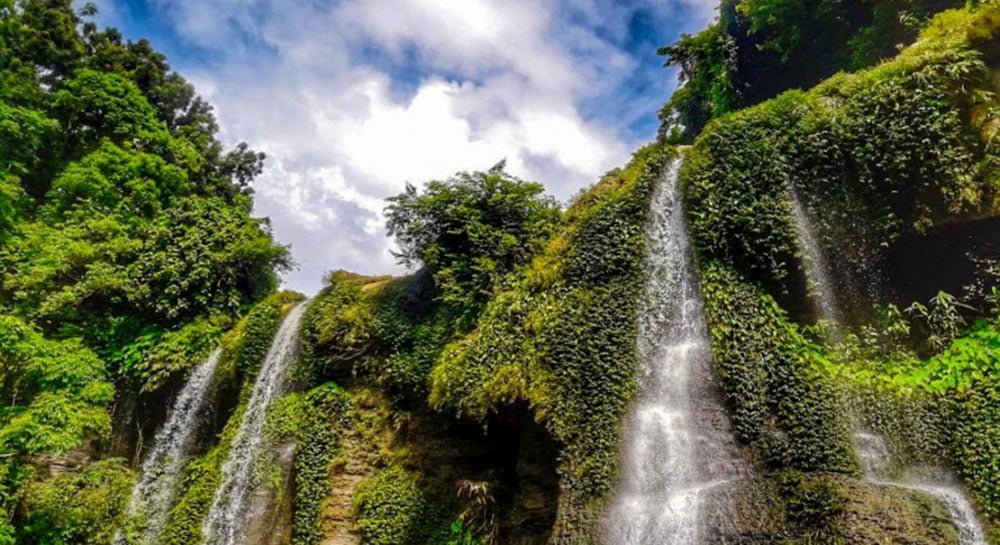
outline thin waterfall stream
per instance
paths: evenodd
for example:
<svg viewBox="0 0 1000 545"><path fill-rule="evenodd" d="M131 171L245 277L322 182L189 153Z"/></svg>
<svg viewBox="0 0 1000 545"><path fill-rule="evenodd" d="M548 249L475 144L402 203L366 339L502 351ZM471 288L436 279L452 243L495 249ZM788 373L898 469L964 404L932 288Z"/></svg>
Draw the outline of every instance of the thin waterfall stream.
<svg viewBox="0 0 1000 545"><path fill-rule="evenodd" d="M203 526L204 542L209 545L234 545L245 542L243 532L253 490L255 465L264 446L263 435L268 410L273 402L285 392L289 369L298 357L300 323L309 301L303 301L290 310L278 330L258 374L227 458L223 465L220 483L216 491L211 508Z"/></svg>
<svg viewBox="0 0 1000 545"><path fill-rule="evenodd" d="M647 229L646 286L640 315L637 347L641 367L639 389L625 433L621 484L608 513L605 543L616 545L696 545L704 541L703 533L714 496L708 492L745 475L722 407L712 389L710 348L697 279L694 274L678 178L682 160L673 161L653 197Z"/></svg>
<svg viewBox="0 0 1000 545"><path fill-rule="evenodd" d="M870 483L922 492L938 499L947 509L959 535L959 545L987 545L984 531L978 520L975 512L959 485L951 482L924 482L920 480L894 480L889 469L892 458L891 452L881 435L865 432L857 432L854 437L865 478Z"/></svg>
<svg viewBox="0 0 1000 545"><path fill-rule="evenodd" d="M193 443L198 424L207 400L208 394L222 351L221 347L213 350L206 360L193 371L173 404L166 422L155 436L152 450L142 465L140 478L132 490L126 518L143 517L143 525L131 543L152 544L157 542L176 497L179 478ZM113 542L122 545L127 542L123 533L119 531Z"/></svg>
<svg viewBox="0 0 1000 545"><path fill-rule="evenodd" d="M855 448L866 480L873 484L923 492L936 498L946 507L959 534L959 545L987 545L984 532L971 505L959 485L946 478L942 482L902 481L893 479L889 470L892 458L891 453L883 437L870 432L856 431L854 435ZM834 285L829 273L822 249L817 242L809 220L794 190L789 186L791 210L802 252L805 256L806 274L814 285L821 318L829 322L837 335L841 326Z"/></svg>
<svg viewBox="0 0 1000 545"><path fill-rule="evenodd" d="M816 301L819 312L819 317L830 324L836 335L841 323L841 316L835 293L834 284L829 271L824 254L817 240L810 221L793 187L788 183L788 192L790 201L792 217L795 223L795 228L800 252L804 255L806 263L807 281L811 283L813 290L817 293Z"/></svg>

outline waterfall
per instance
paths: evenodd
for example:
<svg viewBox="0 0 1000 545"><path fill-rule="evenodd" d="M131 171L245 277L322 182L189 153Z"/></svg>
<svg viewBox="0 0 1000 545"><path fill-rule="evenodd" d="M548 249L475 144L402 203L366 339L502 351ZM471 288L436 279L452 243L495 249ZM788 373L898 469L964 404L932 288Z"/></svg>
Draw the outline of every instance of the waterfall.
<svg viewBox="0 0 1000 545"><path fill-rule="evenodd" d="M309 302L304 301L293 308L283 321L276 334L258 374L227 458L222 467L220 483L216 491L210 511L203 525L204 542L210 545L233 545L244 542L242 531L246 524L245 518L253 491L255 466L263 445L263 434L268 410L273 401L284 393L289 367L297 360L299 324Z"/></svg>
<svg viewBox="0 0 1000 545"><path fill-rule="evenodd" d="M711 501L709 491L741 475L735 443L712 386L709 343L684 218L678 177L681 164L680 158L671 164L653 198L646 232L648 243L645 293L641 304L637 349L642 368L639 389L625 433L622 482L609 511L606 526L606 543L616 545L695 545L700 544L704 515Z"/></svg>
<svg viewBox="0 0 1000 545"><path fill-rule="evenodd" d="M792 216L794 221L797 238L796 242L805 259L807 279L811 285L811 289L815 291L820 318L830 324L836 331L841 321L833 282L822 249L818 243L810 221L793 187L788 183L788 191Z"/></svg>
<svg viewBox="0 0 1000 545"><path fill-rule="evenodd" d="M890 475L891 452L881 436L865 432L856 432L855 441L866 480L874 484L923 492L937 498L947 509L959 535L959 545L987 545L984 532L971 505L958 485L950 483L893 480Z"/></svg>
<svg viewBox="0 0 1000 545"><path fill-rule="evenodd" d="M883 438L875 434L859 431L854 434L856 449L866 480L874 484L918 491L931 495L945 505L960 536L960 545L986 545L984 533L971 506L959 486L953 484L897 481L891 479L889 469L891 454ZM799 245L805 258L807 273L817 292L817 301L821 318L829 322L835 334L839 334L840 320L839 310L836 303L835 289L821 249L817 242L806 214L793 188L789 185L788 192Z"/></svg>
<svg viewBox="0 0 1000 545"><path fill-rule="evenodd" d="M144 517L144 524L130 543L155 544L174 502L178 480L186 458L190 450L198 425L198 420L204 408L209 388L222 352L222 348L216 348L194 371L176 399L164 426L156 433L152 450L142 465L140 478L133 488L126 518ZM113 542L122 545L126 542L125 536L119 531Z"/></svg>

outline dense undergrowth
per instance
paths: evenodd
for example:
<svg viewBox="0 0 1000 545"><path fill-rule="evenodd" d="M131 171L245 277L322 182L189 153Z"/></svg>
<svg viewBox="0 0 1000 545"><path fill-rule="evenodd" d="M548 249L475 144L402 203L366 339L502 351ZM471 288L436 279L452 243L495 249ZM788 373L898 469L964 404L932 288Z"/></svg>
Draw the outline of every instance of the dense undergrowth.
<svg viewBox="0 0 1000 545"><path fill-rule="evenodd" d="M89 20L95 9L89 4L78 12L69 0L1 0L0 5L0 315L0 492L0 543L108 543L122 515L135 461L113 456L132 456L140 439L137 427L150 434L163 414L162 402L240 313L275 289L276 270L288 265L287 250L273 243L266 221L252 217L249 183L260 170L263 157L242 145L227 152L215 137L217 126L209 107L146 41L128 42L114 29L101 30Z"/></svg>
<svg viewBox="0 0 1000 545"><path fill-rule="evenodd" d="M332 284L311 307L304 342L319 354L316 364L332 375L362 375L396 393L399 404L426 404L438 411L485 423L523 403L561 447L558 462L560 480L559 511L552 539L560 543L592 541L600 510L616 479L619 424L635 387L635 316L645 242L644 225L651 195L673 152L653 145L638 152L627 167L610 173L565 213L558 232L532 261L497 279L492 293L471 330L451 318L468 315L467 309L456 310L443 298L435 298L434 269L400 280L359 279L343 274L332 275ZM361 535L382 535L368 522ZM378 496L373 489L364 488L361 497Z"/></svg>
<svg viewBox="0 0 1000 545"><path fill-rule="evenodd" d="M995 216L1000 212L995 76L1000 60L1000 8L994 1L930 17L955 1L801 2L723 1L720 22L668 49L689 80L665 108L665 133L681 124L692 147L679 151L663 142L645 146L561 211L540 185L508 175L503 164L410 188L388 201L387 217L403 263L421 268L409 277L369 277L336 271L306 311L292 390L272 408L254 483L272 493L276 516L288 505L289 541L298 545L320 544L342 515L333 503L335 477L350 488L350 528L364 545L483 545L500 542L597 544L602 513L618 481L621 426L637 385L636 329L650 199L671 161L683 152L681 180L710 334L715 373L737 438L758 471L745 493L765 504L770 528L754 535L765 543L845 543L890 531L870 525L875 514L906 519L892 531L916 544L943 538L934 501L862 483L850 433L862 428L886 436L900 466L944 467L956 473L1000 543L1000 347L995 262L983 261L984 284L966 293L965 303L946 295L903 312L887 303L896 278L887 249L944 225ZM113 30L99 30L63 0L0 0L0 395L0 544L109 543L117 528L142 523L123 520L137 457L186 374L219 343L223 348L207 415L161 539L167 545L196 544L257 373L284 315L301 295L275 291L275 272L288 264L287 251L273 243L266 222L252 217L249 183L260 170L263 157L241 145L227 153L216 140L211 110L146 42L127 43ZM816 281L792 210L798 199L829 263L845 323L816 323ZM920 37L894 59L852 74L832 72L875 64ZM294 446L290 464L279 460L278 447Z"/></svg>
<svg viewBox="0 0 1000 545"><path fill-rule="evenodd" d="M849 473L855 470L849 432L860 427L888 436L901 464L950 467L961 475L986 522L997 525L997 439L995 322L986 318L964 331L967 316L988 316L988 290L969 290L969 306L941 294L932 305L912 305L906 313L887 306L895 277L885 252L904 235L918 236L944 223L968 221L998 213L993 79L1000 28L1000 7L988 2L979 8L944 12L929 23L917 43L892 60L862 72L836 75L808 92L790 91L773 100L712 120L690 148L682 173L690 229L700 262L715 363L738 436L756 446L765 467ZM798 199L829 265L846 323L808 326L818 316L811 301L821 294L792 209Z"/></svg>
<svg viewBox="0 0 1000 545"><path fill-rule="evenodd" d="M796 2L777 0L723 0L719 8L719 18L714 24L694 35L684 35L674 44L660 49L668 64L679 68L684 85L676 90L660 112L661 135L686 141L692 141L711 119L761 102L789 89L806 89L841 70L857 70L895 56L902 45L913 43L935 13L967 4L962 0L807 0Z"/></svg>

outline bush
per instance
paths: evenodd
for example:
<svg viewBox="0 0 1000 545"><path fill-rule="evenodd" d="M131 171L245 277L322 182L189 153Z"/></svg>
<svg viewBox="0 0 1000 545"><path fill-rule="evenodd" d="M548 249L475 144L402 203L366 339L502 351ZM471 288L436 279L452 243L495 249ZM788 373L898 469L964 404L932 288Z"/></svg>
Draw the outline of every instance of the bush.
<svg viewBox="0 0 1000 545"><path fill-rule="evenodd" d="M124 460L112 459L95 463L79 473L68 473L57 475L45 481L35 482L28 486L24 499L24 507L29 515L23 526L18 530L18 539L25 543L53 544L103 545L110 543L117 528L122 524L134 479L133 473L125 467Z"/></svg>
<svg viewBox="0 0 1000 545"><path fill-rule="evenodd" d="M398 466L389 466L363 481L358 486L354 494L355 522L363 545L396 545L404 543L413 544L423 543L429 536L431 529L427 521L429 504L418 484L418 476Z"/></svg>

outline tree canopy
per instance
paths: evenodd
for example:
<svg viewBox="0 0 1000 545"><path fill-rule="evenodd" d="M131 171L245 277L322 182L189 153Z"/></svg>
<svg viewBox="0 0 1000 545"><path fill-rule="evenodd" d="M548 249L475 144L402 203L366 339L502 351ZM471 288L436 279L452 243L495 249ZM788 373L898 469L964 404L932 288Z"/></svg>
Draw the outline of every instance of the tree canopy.
<svg viewBox="0 0 1000 545"><path fill-rule="evenodd" d="M485 172L463 172L447 180L426 182L422 192L409 183L404 192L390 199L386 210L388 230L399 246L398 259L409 267L420 263L430 270L445 302L464 304L471 299L474 306L488 298L503 276L526 262L540 250L541 246L554 232L560 217L559 206L553 198L545 195L541 184L521 180L506 173L502 162Z"/></svg>

